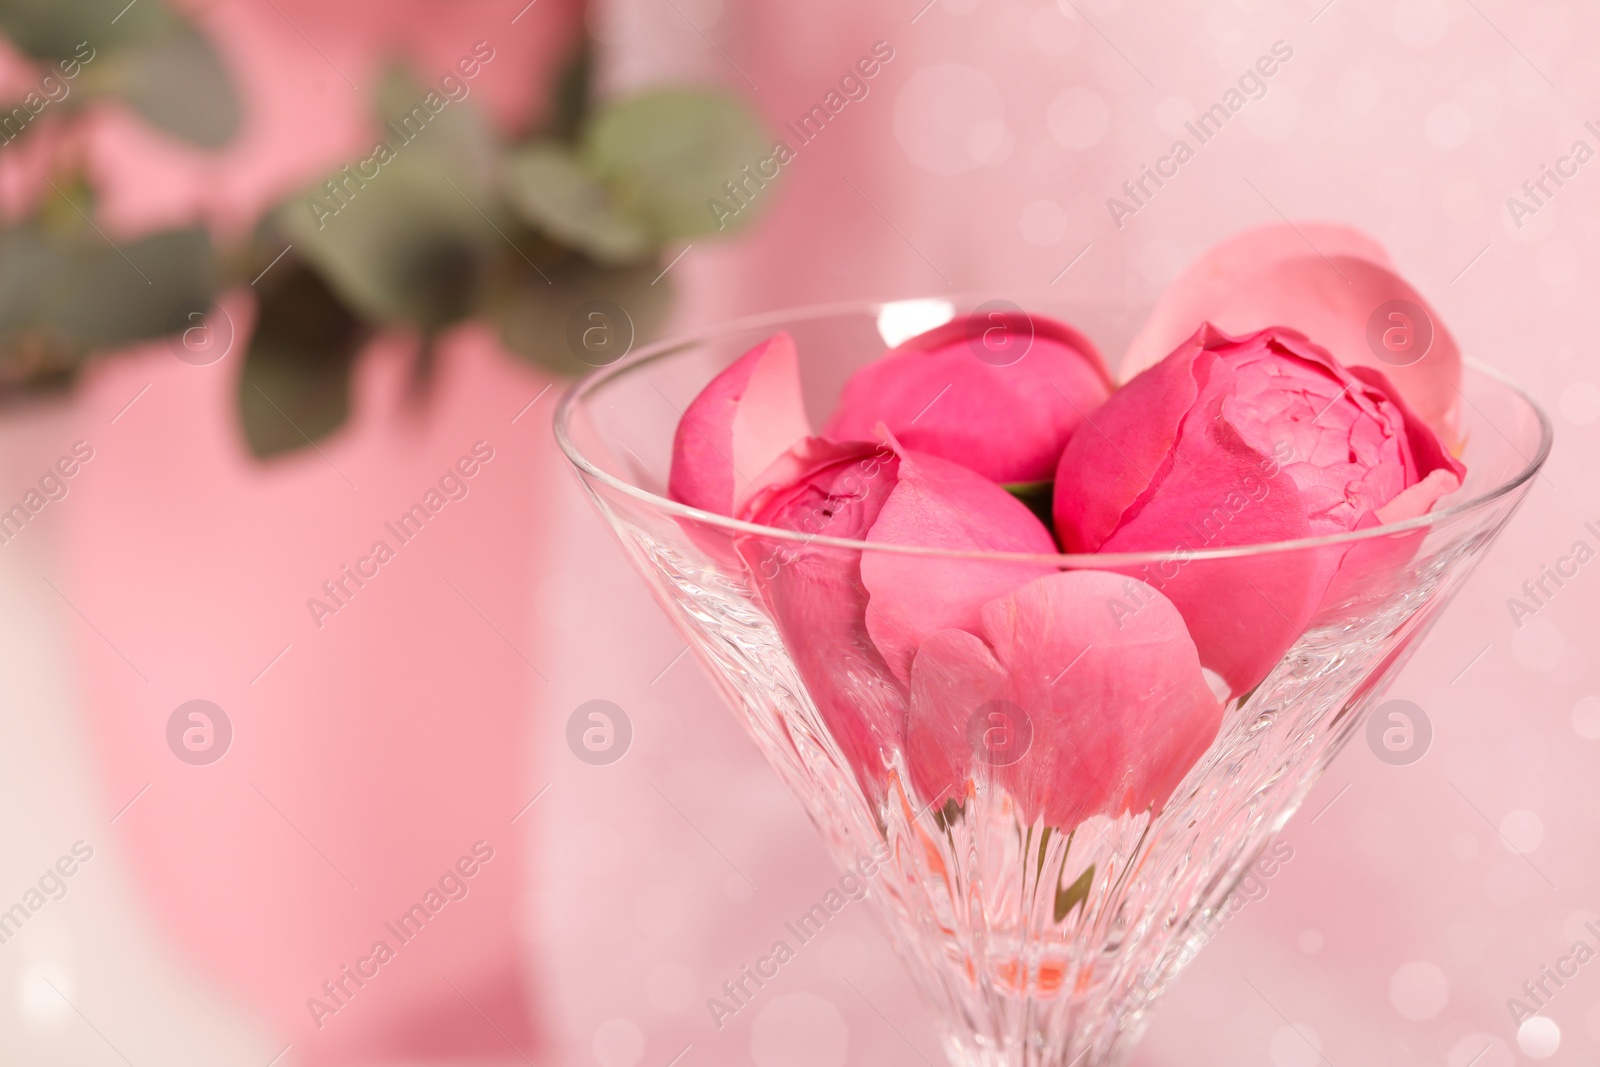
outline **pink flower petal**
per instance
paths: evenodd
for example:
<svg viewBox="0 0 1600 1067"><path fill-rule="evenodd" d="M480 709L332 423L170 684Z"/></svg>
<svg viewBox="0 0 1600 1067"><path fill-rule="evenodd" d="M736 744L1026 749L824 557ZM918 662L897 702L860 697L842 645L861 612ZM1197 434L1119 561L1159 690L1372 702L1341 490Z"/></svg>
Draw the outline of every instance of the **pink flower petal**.
<svg viewBox="0 0 1600 1067"><path fill-rule="evenodd" d="M1419 293L1394 271L1376 244L1356 231L1341 227L1302 224L1265 227L1210 248L1169 286L1124 358L1121 370L1125 376L1157 363L1206 321L1231 334L1244 335L1275 325L1296 329L1332 353L1343 365L1381 367L1422 419L1449 442L1457 438L1461 358L1456 342ZM1379 358L1368 339L1369 323L1383 304L1398 300L1414 305L1431 321L1433 340L1426 356L1400 367Z"/></svg>
<svg viewBox="0 0 1600 1067"><path fill-rule="evenodd" d="M1204 347L1204 338L1194 338L1166 360L1125 384L1068 444L1056 469L1053 512L1057 532L1067 552L1094 552L1117 527L1127 510L1152 482L1168 460L1181 421L1198 394L1192 365Z"/></svg>
<svg viewBox="0 0 1600 1067"><path fill-rule="evenodd" d="M885 780L885 753L901 745L906 699L868 633L865 620L867 600L856 550L832 548L812 541L740 535L738 550L828 731L869 796L881 793ZM840 445L810 437L768 467L769 480L747 504L748 520L817 537L861 539L873 524L895 485L899 459L886 445L857 442Z"/></svg>
<svg viewBox="0 0 1600 1067"><path fill-rule="evenodd" d="M982 639L966 631L951 629L932 634L918 648L910 679L910 700L906 731L906 756L912 780L922 804L942 805L947 799L963 800L974 754L969 737L971 719L992 701L1005 698L1009 685L1009 676Z"/></svg>
<svg viewBox="0 0 1600 1067"><path fill-rule="evenodd" d="M802 397L795 346L790 334L780 333L750 350L715 377L687 407L675 433L668 495L679 502L724 515L735 515L759 487L762 472L794 445L811 435Z"/></svg>
<svg viewBox="0 0 1600 1067"><path fill-rule="evenodd" d="M960 318L907 341L856 372L844 388L838 407L822 432L833 440L868 439L882 422L908 448L960 463L999 483L1025 483L1050 479L1063 446L1083 422L1109 395L1113 383L1094 344L1070 326L1037 316L1005 316L992 328L987 319ZM998 365L1010 356L986 356L984 328L1003 330L1014 345L1031 334L1031 344L1016 361Z"/></svg>
<svg viewBox="0 0 1600 1067"><path fill-rule="evenodd" d="M868 535L868 542L975 552L1054 554L1057 550L1049 531L1022 503L998 485L960 465L932 456L900 449L899 480ZM867 628L897 678L907 680L917 647L931 634L947 628L975 629L981 605L1052 569L1046 565L922 557L871 551L862 554L861 575L870 596L866 614Z"/></svg>
<svg viewBox="0 0 1600 1067"><path fill-rule="evenodd" d="M1105 552L1190 551L1304 538L1311 532L1300 490L1275 459L1252 448L1227 421L1200 418L1185 424L1197 431L1181 439L1161 488L1136 514L1099 547ZM1136 568L1131 573L1160 590L1184 616L1203 663L1224 677L1235 696L1257 685L1301 634L1320 600L1333 564L1311 550L1223 559L1173 559Z"/></svg>
<svg viewBox="0 0 1600 1067"><path fill-rule="evenodd" d="M867 630L864 617L867 599L861 585L855 551L810 546L794 552L789 544L743 541L741 549L757 576L756 583L795 666L828 731L869 797L881 793L886 776L885 759L902 744L906 706L904 692L888 670Z"/></svg>
<svg viewBox="0 0 1600 1067"><path fill-rule="evenodd" d="M1375 512L1378 523L1385 524L1404 521L1421 516L1430 512L1438 500L1460 488L1462 479L1453 471L1443 468L1437 468L1430 472L1420 481L1407 488Z"/></svg>
<svg viewBox="0 0 1600 1067"><path fill-rule="evenodd" d="M1365 366L1354 366L1347 368L1351 376L1383 392L1400 411L1405 425L1407 438L1420 476L1441 468L1449 470L1459 477L1465 475L1465 466L1450 453L1434 429L1414 411L1401 391L1393 384L1385 371Z"/></svg>
<svg viewBox="0 0 1600 1067"><path fill-rule="evenodd" d="M834 442L812 437L801 440L768 466L762 474L759 487L734 516L764 526L843 539L864 540L897 482L900 458L888 444L865 442Z"/></svg>
<svg viewBox="0 0 1600 1067"><path fill-rule="evenodd" d="M944 631L925 640L913 667L906 744L914 781L926 801L962 796L967 776L991 775L1010 792L1028 820L1042 816L1046 823L1067 831L1093 815L1159 809L1217 735L1222 708L1205 683L1197 653L1177 609L1154 589L1123 576L1097 570L1050 573L984 606L980 641L964 631ZM981 742L983 713L999 709L1010 730L1029 736L1026 751L996 760Z"/></svg>
<svg viewBox="0 0 1600 1067"><path fill-rule="evenodd" d="M1263 270L1283 261L1318 255L1366 260L1392 270L1387 251L1373 239L1349 226L1303 221L1295 226L1275 223L1249 229L1208 247L1166 288L1143 328L1131 343L1117 371L1124 381L1159 362L1206 320L1232 333L1249 333L1268 325L1284 325L1307 331L1291 322L1269 323L1247 328L1229 328L1220 312L1238 298L1241 289L1254 281Z"/></svg>
<svg viewBox="0 0 1600 1067"><path fill-rule="evenodd" d="M1076 571L1051 574L984 608L982 633L1011 674L1013 700L1025 709L1037 709L1032 752L1008 769L1051 824L1066 828L1097 812L1111 815L1160 807L1215 737L1221 723L1221 707L1205 682L1198 653L1178 609L1156 590L1140 582L1110 572Z"/></svg>

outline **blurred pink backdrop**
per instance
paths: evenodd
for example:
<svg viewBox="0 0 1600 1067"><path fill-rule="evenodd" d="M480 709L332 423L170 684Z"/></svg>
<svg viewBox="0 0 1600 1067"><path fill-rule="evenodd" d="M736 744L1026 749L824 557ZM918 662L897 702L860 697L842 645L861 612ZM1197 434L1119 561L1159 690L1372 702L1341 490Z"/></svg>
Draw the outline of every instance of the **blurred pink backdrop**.
<svg viewBox="0 0 1600 1067"><path fill-rule="evenodd" d="M748 1064L765 1067L940 1062L927 1019L863 910L849 910L721 1031L704 1002L833 879L806 819L747 743L565 473L550 442L548 384L468 329L452 340L441 389L419 410L398 397L395 345L368 354L354 422L316 452L254 468L230 421L234 360L191 369L160 346L102 367L59 418L18 429L0 488L11 499L73 439L93 440L97 456L39 531L54 547L61 600L39 593L71 638L102 805L95 831L187 968L241 1019L228 1063L330 1063ZM1504 202L1580 137L1600 95L1600 17L1577 4L1351 0L1286 4L971 0L809 4L615 0L591 11L608 91L681 78L744 88L775 129L804 112L880 40L895 57L757 201L762 222L737 241L696 243L674 269L679 325L830 298L1052 288L1144 303L1200 249L1243 226L1285 217L1347 221L1376 235L1449 323L1465 351L1530 388L1557 423L1557 451L1527 506L1391 691L1428 711L1435 740L1420 763L1394 768L1353 744L1284 835L1294 855L1159 1004L1135 1065L1504 1067L1528 1061L1505 1003L1599 917L1600 687L1587 669L1600 644L1600 577L1585 570L1519 629L1505 603L1600 518L1600 369L1585 318L1600 270L1600 177L1585 168L1518 229ZM202 158L108 114L89 140L108 216L119 233L195 217L236 231L270 201L365 143L362 94L380 47L408 48L426 71L482 36L516 57L481 86L504 119L536 103L550 49L573 8L542 0L511 26L522 3L231 3L193 5L246 84L255 124L224 158ZM303 601L477 439L497 450L468 495L322 631L310 624ZM477 839L497 848L472 890L319 1032L303 1001ZM1277 40L1294 49L1266 90L1119 229L1105 203ZM228 708L238 746L207 779L169 758L160 732L173 705L199 695ZM1562 1035L1550 1064L1591 1064L1600 1054L1600 977L1584 968L1547 1009ZM633 748L611 767L579 763L564 743L567 715L596 697L619 703L634 723ZM76 1002L136 1063L162 1028L114 984L81 982ZM19 992L17 1022L39 1059L69 1039L85 1063L113 1061L83 1028L32 1029ZM55 857L48 841L17 862L29 871ZM148 781L151 788L109 828L104 823Z"/></svg>

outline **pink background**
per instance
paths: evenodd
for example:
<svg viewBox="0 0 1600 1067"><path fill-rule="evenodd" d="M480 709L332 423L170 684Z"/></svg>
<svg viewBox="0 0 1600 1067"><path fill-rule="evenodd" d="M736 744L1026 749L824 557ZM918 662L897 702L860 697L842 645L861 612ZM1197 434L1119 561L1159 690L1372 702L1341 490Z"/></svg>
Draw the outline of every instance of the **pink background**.
<svg viewBox="0 0 1600 1067"><path fill-rule="evenodd" d="M0 475L0 500L14 500L75 439L97 448L69 495L4 551L49 545L37 571L6 576L66 636L76 689L59 711L82 722L94 809L63 841L18 830L0 900L91 829L168 954L229 1013L213 1062L278 1063L544 1063L581 1067L719 1063L787 1067L940 1061L928 1022L863 908L851 908L720 1032L704 1003L834 879L805 819L744 738L558 462L548 432L554 390L470 328L453 339L439 391L420 409L398 396L399 345L369 354L353 423L321 448L258 468L247 459L230 418L236 358L197 370L157 346L101 367L64 411L16 423ZM1512 374L1552 413L1557 449L1531 500L1391 691L1428 711L1435 741L1421 763L1392 768L1354 744L1284 834L1295 856L1210 946L1157 1009L1136 1065L1505 1067L1526 1061L1505 1003L1600 916L1599 689L1587 661L1600 647L1600 564L1590 565L1518 629L1505 602L1600 520L1600 372L1584 313L1600 272L1600 162L1587 166L1519 230L1504 202L1598 120L1600 18L1577 4L1348 0L1284 5L991 0L809 4L618 0L591 12L611 90L684 77L746 90L774 128L804 112L881 39L896 56L763 196L761 224L734 242L697 241L675 268L681 324L832 298L1045 288L1146 302L1200 249L1241 227L1285 217L1350 221L1381 239L1474 358ZM406 48L426 73L486 37L502 52L478 86L506 122L531 100L571 7L541 0L512 26L521 2L302 3L236 0L194 7L245 83L253 124L223 159L201 158L110 114L87 137L113 234L199 217L235 232L278 195L366 146L362 98L336 71L367 85L380 48ZM116 1062L78 1019L36 1026L21 951L81 975L73 1002L132 1062L150 1062L181 1027L96 972L93 938L64 949L34 928L0 951L2 1024L42 1062ZM477 839L498 850L471 890L319 1032L303 1002ZM497 457L348 608L316 630L303 602L479 438ZM1255 100L1119 230L1104 202L1279 39L1295 51ZM197 696L222 704L236 726L235 749L210 769L173 761L161 732L174 705ZM569 713L596 697L621 704L635 725L632 750L609 768L579 763L563 739ZM1555 1065L1600 1058L1600 964L1561 988L1546 1013L1562 1033ZM47 913L49 923L90 923L88 889Z"/></svg>

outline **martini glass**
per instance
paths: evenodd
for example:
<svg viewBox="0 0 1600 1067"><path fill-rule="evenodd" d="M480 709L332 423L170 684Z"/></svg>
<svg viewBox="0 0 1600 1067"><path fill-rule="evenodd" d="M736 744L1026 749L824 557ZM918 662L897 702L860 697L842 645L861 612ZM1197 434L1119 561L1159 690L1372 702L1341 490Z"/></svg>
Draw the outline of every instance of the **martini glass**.
<svg viewBox="0 0 1600 1067"><path fill-rule="evenodd" d="M955 1067L1108 1067L1125 1061L1153 1001L1219 925L1233 889L1299 805L1522 501L1551 446L1550 423L1527 396L1489 370L1469 364L1461 382L1464 485L1422 518L1347 534L1290 542L1162 553L1035 556L983 554L975 558L1140 577L1185 573L1258 589L1261 627L1280 627L1273 575L1334 574L1317 614L1285 637L1282 658L1258 686L1225 702L1217 735L1163 804L1143 810L1060 817L1061 806L1025 803L1011 768L1022 750L1046 766L1075 754L1050 751L1049 731L1032 731L1025 709L976 708L969 753L960 753L957 794L924 787L906 737L908 696L856 628L816 617L860 610L860 561L868 553L894 553L935 583L972 555L874 544L744 523L675 503L665 496L675 427L686 406L722 367L781 329L795 337L812 423L820 425L850 373L898 341L988 303L993 296L832 305L751 318L654 344L586 377L568 392L556 414L556 434L582 485L667 613L781 778L799 796L838 865L862 876L880 923L938 1016L944 1048ZM1137 323L1125 308L1044 297L1021 306L1078 326L1109 351L1119 351ZM836 595L818 600L814 589L827 580ZM809 586L803 610L790 592Z"/></svg>

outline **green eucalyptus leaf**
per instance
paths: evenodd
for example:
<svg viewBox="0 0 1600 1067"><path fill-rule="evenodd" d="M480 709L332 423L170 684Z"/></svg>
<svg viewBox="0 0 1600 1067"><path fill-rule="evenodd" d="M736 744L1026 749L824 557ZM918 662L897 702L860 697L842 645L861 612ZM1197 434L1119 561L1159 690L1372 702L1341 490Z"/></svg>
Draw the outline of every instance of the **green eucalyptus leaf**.
<svg viewBox="0 0 1600 1067"><path fill-rule="evenodd" d="M486 189L491 184L499 147L490 123L475 103L449 100L437 87L419 84L403 66L390 65L380 79L376 102L377 114L385 122L380 132L383 140L404 156L422 156L454 167L470 180Z"/></svg>
<svg viewBox="0 0 1600 1067"><path fill-rule="evenodd" d="M80 354L164 335L176 310L187 304L211 299L215 292L217 268L208 233L202 229L164 231L115 245L89 227L62 235L32 224L0 235L0 333L44 332L58 337Z"/></svg>
<svg viewBox="0 0 1600 1067"><path fill-rule="evenodd" d="M553 137L568 142L575 140L588 116L591 105L591 93L595 63L593 40L585 33L579 45L558 74L552 96L552 115L546 131Z"/></svg>
<svg viewBox="0 0 1600 1067"><path fill-rule="evenodd" d="M565 375L581 374L604 362L611 362L654 337L665 323L671 296L666 279L652 285L660 270L655 263L622 267L605 267L575 256L544 272L550 281L515 261L507 261L505 273L495 281L483 310L510 351ZM585 330L603 331L598 353L584 348Z"/></svg>
<svg viewBox="0 0 1600 1067"><path fill-rule="evenodd" d="M507 159L504 170L504 188L509 205L527 222L559 241L604 264L620 264L643 259L653 251L649 233L642 226L616 213L606 190L584 172L571 150L555 142L539 142L517 151Z"/></svg>
<svg viewBox="0 0 1600 1067"><path fill-rule="evenodd" d="M371 197L385 206L380 210L374 203L319 230L296 204L285 207L278 221L343 298L366 317L389 323L435 327L461 318L470 308L472 293L486 257L486 243L470 231L474 220L438 207L452 192L448 185L394 178Z"/></svg>
<svg viewBox="0 0 1600 1067"><path fill-rule="evenodd" d="M406 111L414 104L422 100L426 92L405 66L397 63L391 63L384 68L379 77L374 102L377 112L386 118L397 116Z"/></svg>
<svg viewBox="0 0 1600 1067"><path fill-rule="evenodd" d="M84 59L77 51L81 44L97 52L123 48L157 38L169 30L177 20L161 0L141 0L124 7L125 0L0 0L0 30L18 48L37 60Z"/></svg>
<svg viewBox="0 0 1600 1067"><path fill-rule="evenodd" d="M66 227L36 221L0 233L0 386L34 385L63 379L95 353L154 338L170 332L173 315L185 306L210 302L215 292L217 269L208 234L200 229L161 232L114 246L75 215L81 225Z"/></svg>
<svg viewBox="0 0 1600 1067"><path fill-rule="evenodd" d="M424 93L408 108L401 109L383 130L383 139L368 156L340 170L329 181L282 205L274 217L278 227L346 302L369 319L432 329L457 320L471 312L481 280L492 261L507 248L512 219L497 200L491 180L492 136L477 110L456 102L429 107L443 98Z"/></svg>
<svg viewBox="0 0 1600 1067"><path fill-rule="evenodd" d="M276 264L263 280L270 279L270 288L261 294L257 318L239 382L238 403L244 437L252 453L260 458L304 447L330 434L345 421L349 413L351 368L370 331L318 274L295 257Z"/></svg>
<svg viewBox="0 0 1600 1067"><path fill-rule="evenodd" d="M0 385L10 387L59 377L74 370L86 356L88 348L54 324L50 317L39 313L55 284L67 274L67 259L61 246L45 239L34 226L0 233Z"/></svg>
<svg viewBox="0 0 1600 1067"><path fill-rule="evenodd" d="M68 267L69 276L59 288L51 310L56 322L93 347L110 347L165 334L170 328L172 315L179 307L212 300L216 292L218 268L209 233L203 227L155 233L114 247L94 231L75 242Z"/></svg>
<svg viewBox="0 0 1600 1067"><path fill-rule="evenodd" d="M715 231L723 227L707 203L724 199L726 182L744 180L743 170L770 156L770 143L751 111L735 95L698 88L676 88L649 92L601 105L584 136L583 157L588 169L611 190L620 211L647 220L660 244ZM732 217L741 221L750 216L742 212Z"/></svg>
<svg viewBox="0 0 1600 1067"><path fill-rule="evenodd" d="M0 333L16 331L39 321L39 310L56 280L65 274L65 251L59 243L48 240L38 227L32 225L0 232Z"/></svg>
<svg viewBox="0 0 1600 1067"><path fill-rule="evenodd" d="M119 93L150 125L203 148L219 149L233 137L240 123L241 107L232 80L209 40L193 26L179 23L172 31L134 51L121 66Z"/></svg>

